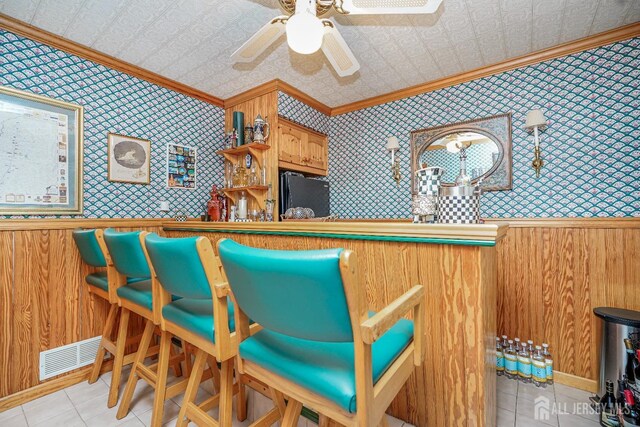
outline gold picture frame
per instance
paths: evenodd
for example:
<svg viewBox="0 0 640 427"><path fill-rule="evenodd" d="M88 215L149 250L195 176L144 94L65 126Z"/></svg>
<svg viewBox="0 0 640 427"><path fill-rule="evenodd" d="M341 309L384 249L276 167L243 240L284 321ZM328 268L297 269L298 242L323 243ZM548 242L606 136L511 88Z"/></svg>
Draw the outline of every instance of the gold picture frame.
<svg viewBox="0 0 640 427"><path fill-rule="evenodd" d="M11 123L0 132L0 166L6 173L6 178L0 182L0 215L81 215L83 211L83 106L0 85L0 118L5 124Z"/></svg>
<svg viewBox="0 0 640 427"><path fill-rule="evenodd" d="M107 178L109 182L115 182L146 185L150 184L151 143L150 140L109 132L107 136Z"/></svg>

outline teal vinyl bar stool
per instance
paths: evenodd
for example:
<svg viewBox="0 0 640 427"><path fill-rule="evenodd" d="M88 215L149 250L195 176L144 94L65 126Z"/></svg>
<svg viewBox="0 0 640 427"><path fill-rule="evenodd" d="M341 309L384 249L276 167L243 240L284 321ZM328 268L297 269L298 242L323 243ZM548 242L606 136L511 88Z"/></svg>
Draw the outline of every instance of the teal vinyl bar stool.
<svg viewBox="0 0 640 427"><path fill-rule="evenodd" d="M104 239L114 267L120 275L129 279L126 283L120 281L120 285L116 289L118 303L122 309L118 333L118 341L126 342L130 316L131 311L145 319L145 327L139 343L123 398L117 413L118 419L127 415L130 402L125 399L132 376L137 377L143 368L146 380L155 388L157 383L166 384L167 370L154 372L155 365L145 367L142 363L146 357L157 354L159 346L149 347L159 320L154 314L154 291L151 278L151 274L141 241L148 232L141 231L121 232L107 228L104 232ZM113 376L119 377L121 373L121 361L124 350L124 346L115 354ZM181 375L181 367L176 359L172 363L177 377ZM164 400L157 403L161 415L164 407ZM159 426L161 419L152 418L152 423ZM174 396L186 388L186 379L182 385L182 390L175 392ZM109 400L109 407L118 402ZM156 415L156 402L154 401L154 415Z"/></svg>
<svg viewBox="0 0 640 427"><path fill-rule="evenodd" d="M249 318L260 324L262 330L250 337L243 334L239 349L239 371L263 382L276 391L274 395L275 407L261 419L273 422L281 418L283 427L295 427L303 404L321 415L321 426L329 418L347 426L374 426L386 424L385 410L424 357L424 288L418 284L376 314L368 311L364 284L358 280L355 254L348 250L338 249L303 251L288 251L257 249L241 245L227 238L218 241L218 252L236 302L236 319L238 331L244 331ZM416 323L402 318L411 310ZM282 395L288 399L285 410Z"/></svg>
<svg viewBox="0 0 640 427"><path fill-rule="evenodd" d="M136 353L124 354L126 339L113 341L111 336L120 312L116 290L120 283L133 283L143 279L133 278L128 279L117 272L113 266L104 238L103 230L85 229L77 229L72 232L73 237L82 259L87 264L101 270L88 274L85 278L88 285L89 292L109 302L110 306L93 367L89 379L89 383L93 383L98 379L103 362L108 352L114 357L121 351L123 355L118 360L119 367L114 366L113 370L120 370L123 365L131 364ZM120 375L112 375L108 400L111 407L117 402L120 383Z"/></svg>
<svg viewBox="0 0 640 427"><path fill-rule="evenodd" d="M158 281L162 330L189 342L197 348L195 360L178 419L177 426L193 421L200 425L216 425L227 427L232 426L232 399L235 387L238 393L237 414L239 421L246 419L246 399L243 385L238 381L234 388L233 381L234 358L237 354L237 340L233 307L230 300L231 296L219 260L215 255L210 241L204 237L164 238L151 233L145 237L145 247L152 269L154 280ZM210 368L220 361L221 367L218 394L198 405L194 401L202 377L204 365L208 361ZM217 422L205 412L219 405L219 418ZM167 350L160 348L160 364L166 363ZM170 295L176 295L182 298L173 302Z"/></svg>

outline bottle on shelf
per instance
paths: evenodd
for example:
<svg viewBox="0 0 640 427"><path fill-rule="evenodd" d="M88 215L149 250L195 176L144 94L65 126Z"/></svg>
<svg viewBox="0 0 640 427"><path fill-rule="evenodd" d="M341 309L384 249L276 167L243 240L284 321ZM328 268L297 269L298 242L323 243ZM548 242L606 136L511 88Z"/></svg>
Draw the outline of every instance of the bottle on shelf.
<svg viewBox="0 0 640 427"><path fill-rule="evenodd" d="M614 395L614 383L610 380L606 380L606 392L600 401L600 425L604 427L616 427L620 426L617 407L616 399Z"/></svg>
<svg viewBox="0 0 640 427"><path fill-rule="evenodd" d="M238 201L237 210L237 218L243 220L247 219L247 199L244 191L242 191L240 197Z"/></svg>
<svg viewBox="0 0 640 427"><path fill-rule="evenodd" d="M508 339L507 335L502 335L502 346L505 351L508 347Z"/></svg>
<svg viewBox="0 0 640 427"><path fill-rule="evenodd" d="M518 375L520 380L525 383L530 383L532 380L532 371L530 354L527 348L527 343L521 343L521 349L518 354Z"/></svg>
<svg viewBox="0 0 640 427"><path fill-rule="evenodd" d="M640 396L640 349L636 349L636 365L635 369L636 385L636 391Z"/></svg>
<svg viewBox="0 0 640 427"><path fill-rule="evenodd" d="M624 404L622 407L622 412L624 424L625 427L640 427L640 409L636 405L634 395L631 389L624 389Z"/></svg>
<svg viewBox="0 0 640 427"><path fill-rule="evenodd" d="M496 337L496 369L497 375L502 376L504 375L505 367L505 362L503 350L500 337Z"/></svg>
<svg viewBox="0 0 640 427"><path fill-rule="evenodd" d="M535 350L532 359L532 383L538 387L546 387L546 366L544 357L542 354L541 346L535 346Z"/></svg>
<svg viewBox="0 0 640 427"><path fill-rule="evenodd" d="M553 367L553 359L551 354L549 351L549 346L546 342L542 344L543 350L543 356L545 360L546 372L546 376L547 384L551 386L554 382Z"/></svg>
<svg viewBox="0 0 640 427"><path fill-rule="evenodd" d="M518 377L518 370L517 353L514 348L514 344L513 340L508 340L508 347L504 353L505 361L505 376L511 379L514 379Z"/></svg>
<svg viewBox="0 0 640 427"><path fill-rule="evenodd" d="M533 356L535 351L534 347L534 343L533 340L528 340L527 342L530 355L531 359Z"/></svg>
<svg viewBox="0 0 640 427"><path fill-rule="evenodd" d="M259 177L256 166L255 161L251 166L248 183L249 186L255 186L259 184Z"/></svg>
<svg viewBox="0 0 640 427"><path fill-rule="evenodd" d="M625 366L625 375L628 383L630 387L635 388L638 386L637 381L640 381L640 378L636 379L635 368L634 364L635 360L635 357L633 345L630 339L624 339L624 343L626 348L627 356L627 360Z"/></svg>

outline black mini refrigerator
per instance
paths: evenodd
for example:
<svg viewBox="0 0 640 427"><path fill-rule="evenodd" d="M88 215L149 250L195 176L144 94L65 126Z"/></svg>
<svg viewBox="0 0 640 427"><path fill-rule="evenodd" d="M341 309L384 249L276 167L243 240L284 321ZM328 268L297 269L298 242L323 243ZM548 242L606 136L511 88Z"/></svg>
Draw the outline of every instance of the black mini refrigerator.
<svg viewBox="0 0 640 427"><path fill-rule="evenodd" d="M313 209L316 217L325 217L330 215L329 210L329 182L318 179L306 178L301 174L293 172L281 172L280 177L280 213L283 214L290 208L301 207Z"/></svg>

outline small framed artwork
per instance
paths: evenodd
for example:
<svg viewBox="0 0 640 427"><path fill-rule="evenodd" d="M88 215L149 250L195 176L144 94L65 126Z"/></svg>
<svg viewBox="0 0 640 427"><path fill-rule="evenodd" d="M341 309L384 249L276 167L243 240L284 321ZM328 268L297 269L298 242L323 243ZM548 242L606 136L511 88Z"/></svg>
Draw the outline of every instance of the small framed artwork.
<svg viewBox="0 0 640 427"><path fill-rule="evenodd" d="M77 215L82 214L83 117L83 107L78 105L6 87L0 85L0 215Z"/></svg>
<svg viewBox="0 0 640 427"><path fill-rule="evenodd" d="M113 133L108 133L108 181L113 182L119 182L137 184L150 184L150 154L151 148L149 140L141 139Z"/></svg>
<svg viewBox="0 0 640 427"><path fill-rule="evenodd" d="M196 188L196 178L197 148L178 144L167 144L167 187L172 188L187 189L192 190Z"/></svg>

